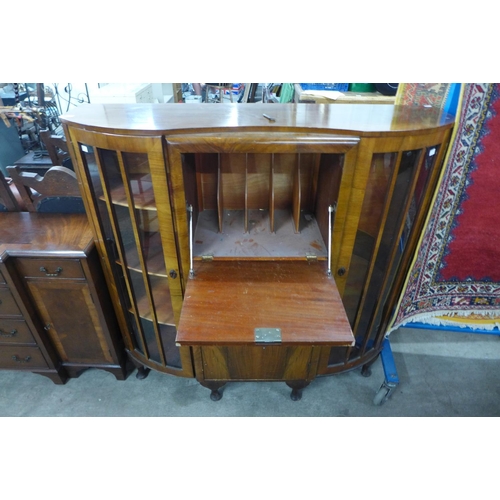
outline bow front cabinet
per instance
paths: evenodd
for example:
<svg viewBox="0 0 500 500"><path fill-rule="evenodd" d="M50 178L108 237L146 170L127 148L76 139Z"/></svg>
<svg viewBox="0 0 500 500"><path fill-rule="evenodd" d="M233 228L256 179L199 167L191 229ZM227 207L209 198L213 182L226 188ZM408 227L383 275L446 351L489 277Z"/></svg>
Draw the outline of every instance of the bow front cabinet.
<svg viewBox="0 0 500 500"><path fill-rule="evenodd" d="M340 372L360 366L368 367L379 355L385 329L431 202L454 121L433 108L410 108L387 105L246 104L200 105L84 105L61 117L109 288L129 356L144 377L149 369L194 378L211 390L212 400L221 398L220 388L228 381L285 381L292 389L292 399L300 399L302 389L317 376Z"/></svg>

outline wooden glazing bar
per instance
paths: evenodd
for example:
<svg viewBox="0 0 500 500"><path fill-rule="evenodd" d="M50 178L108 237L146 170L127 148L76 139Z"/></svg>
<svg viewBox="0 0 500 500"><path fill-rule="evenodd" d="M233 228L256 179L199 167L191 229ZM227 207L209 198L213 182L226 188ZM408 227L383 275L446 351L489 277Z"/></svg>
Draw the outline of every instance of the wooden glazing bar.
<svg viewBox="0 0 500 500"><path fill-rule="evenodd" d="M295 234L300 232L300 224L301 202L301 156L298 152L296 167L294 172L293 193L292 211L293 217Z"/></svg>
<svg viewBox="0 0 500 500"><path fill-rule="evenodd" d="M423 229L425 226L425 221L432 205L434 196L437 195L436 187L438 182L451 135L451 130L445 130L442 137L440 136L435 139L436 144L441 142L438 151L437 157L435 158L429 178L424 189L427 194L421 204L415 219L399 266L400 270L387 297L385 310L381 320L380 331L385 332L391 318L392 310L395 306L399 296L402 292L406 277L409 271L413 256Z"/></svg>
<svg viewBox="0 0 500 500"><path fill-rule="evenodd" d="M182 166L181 155L168 153L168 162L170 174L168 182L164 166L159 164L157 168L151 170L155 189L161 192L154 192L157 205L160 209L158 213L161 227L167 227L172 226L174 234L169 234L167 230L161 232L163 251L165 260L168 270L174 270L181 278L176 285L173 279L169 285L173 290L175 286L175 305L176 322L181 313L183 291L189 274L189 264L190 258L188 245L183 244L188 238L188 224L185 194L185 186ZM172 198L170 199L168 192L172 192ZM165 184L169 189L164 189Z"/></svg>
<svg viewBox="0 0 500 500"><path fill-rule="evenodd" d="M245 194L244 205L245 205L244 210L245 211L244 216L244 234L248 233L248 209L249 211L248 202L248 186L249 182L248 163L248 153L245 153L245 191L244 196Z"/></svg>
<svg viewBox="0 0 500 500"><path fill-rule="evenodd" d="M217 200L218 222L218 227L219 233L223 233L223 213L224 209L223 190L223 184L222 186L223 179L221 165L221 155L222 154L218 153L217 181Z"/></svg>
<svg viewBox="0 0 500 500"><path fill-rule="evenodd" d="M137 308L135 292L131 284L131 280L130 271L125 264L126 263L125 254L125 250L123 242L120 236L119 225L116 212L110 198L111 187L108 182L107 175L104 174L103 165L99 148L95 148L96 152L95 157L98 168L99 176L101 180L101 184L104 188L104 198L110 219L114 239L125 278L125 282L132 308L132 312L136 323L137 331L139 335L142 351L146 357L149 357L149 352L141 323L139 319L139 313Z"/></svg>
<svg viewBox="0 0 500 500"><path fill-rule="evenodd" d="M150 311L140 314L142 318L152 322L167 325L175 325L175 320L173 311L167 308L161 311L156 310L151 308L148 294L147 296L137 298L138 309L142 311ZM150 281L150 290L158 303L170 303L171 301L170 291L168 287L164 286L164 278L157 278Z"/></svg>
<svg viewBox="0 0 500 500"><path fill-rule="evenodd" d="M132 224L133 232L139 259L141 271L147 299L151 314L150 318L148 317L152 322L155 335L162 364L166 366L166 361L161 337L158 324L157 312L151 288L152 288L147 270L146 263L143 252L142 244L138 229L140 226L135 207L135 201L133 197L130 181L125 168L125 164L122 151L118 151L118 162L128 204L129 213Z"/></svg>
<svg viewBox="0 0 500 500"><path fill-rule="evenodd" d="M361 319L368 292L373 274L374 268L383 234L385 224L383 222L380 225L374 247L372 253L365 281L365 284L361 293L361 297L354 323L353 332L354 332L357 337L359 324ZM393 193L402 159L402 151L399 151L396 159L395 166L392 172L388 190L385 197L384 207L381 220L386 221L390 206L390 202L392 199ZM364 337L369 335L369 332L364 332Z"/></svg>
<svg viewBox="0 0 500 500"><path fill-rule="evenodd" d="M420 150L417 166L412 173L411 183L407 193L404 207L400 218L399 227L397 231L395 241L399 242L403 232L406 219L414 194L419 175L427 152ZM377 292L377 296L374 309L371 314L367 329L368 333L373 329L375 319L378 315L381 305L382 292L385 290L390 278L398 249L398 244L393 244L391 252L386 266L382 283ZM361 356L365 353L369 337L370 336L366 335L361 346L360 352Z"/></svg>
<svg viewBox="0 0 500 500"><path fill-rule="evenodd" d="M274 174L274 166L275 156L273 152L271 155L270 182L269 197L269 210L270 232L274 234L275 228L274 220L275 212L275 188L274 181L275 183Z"/></svg>
<svg viewBox="0 0 500 500"><path fill-rule="evenodd" d="M115 251L111 254L108 242L107 244L108 235L102 224L100 213L98 207L99 203L105 203L103 192L101 174L98 169L97 178L100 184L98 187L101 190L96 194L95 180L93 179L87 157L81 150L81 145L78 139L75 137L74 130L63 124L64 134L68 139L68 144L70 155L75 166L75 173L78 179L79 185L83 194L83 199L89 223L93 229L95 243L99 251L100 255L104 256L104 264L102 268L106 278L106 282L111 285L108 287L113 303L120 329L123 334L126 349L133 351L135 346L130 333L129 321L121 307L114 306L120 303L121 298L116 285L115 275L110 266L105 263L115 261L116 255ZM108 216L111 213L107 205ZM91 132L85 132L86 134L91 135Z"/></svg>

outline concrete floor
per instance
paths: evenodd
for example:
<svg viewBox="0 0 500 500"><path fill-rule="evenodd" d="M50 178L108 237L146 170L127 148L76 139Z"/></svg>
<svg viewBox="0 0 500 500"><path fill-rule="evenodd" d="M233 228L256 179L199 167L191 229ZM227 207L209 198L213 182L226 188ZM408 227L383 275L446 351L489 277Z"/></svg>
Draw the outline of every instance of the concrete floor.
<svg viewBox="0 0 500 500"><path fill-rule="evenodd" d="M10 371L0 371L0 417L129 417L326 417L341 416L345 417L454 416L500 416L500 337L496 335L482 335L453 332L403 328L391 334L390 340L400 382L390 399L380 406L373 405L373 399L384 379L381 361L377 359L370 378L361 377L359 370L327 377L318 378L304 390L302 400L294 403L289 397L290 389L283 383L232 383L225 386L222 399L217 402L210 401L209 392L193 379L184 379L153 372L144 380L138 380L133 372L126 381L118 381L110 373L99 370L88 370L79 377L62 386L55 385L45 377L29 373Z"/></svg>

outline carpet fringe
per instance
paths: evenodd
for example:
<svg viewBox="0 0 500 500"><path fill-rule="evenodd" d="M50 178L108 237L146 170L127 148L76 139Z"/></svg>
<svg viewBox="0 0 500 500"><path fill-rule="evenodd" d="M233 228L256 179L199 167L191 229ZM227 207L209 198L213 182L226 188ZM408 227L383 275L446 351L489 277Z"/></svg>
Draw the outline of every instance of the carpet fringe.
<svg viewBox="0 0 500 500"><path fill-rule="evenodd" d="M411 327L411 323L421 323L443 327L449 326L479 330L491 331L495 329L500 329L500 310L480 311L471 310L467 311L456 311L450 312L438 311L419 314L391 326L385 334L386 338L394 331L401 327ZM472 315L482 316L481 319L473 318L477 321L472 320L467 322L462 320ZM456 317L460 317L461 321L454 321L453 319L447 320L446 316L451 318Z"/></svg>

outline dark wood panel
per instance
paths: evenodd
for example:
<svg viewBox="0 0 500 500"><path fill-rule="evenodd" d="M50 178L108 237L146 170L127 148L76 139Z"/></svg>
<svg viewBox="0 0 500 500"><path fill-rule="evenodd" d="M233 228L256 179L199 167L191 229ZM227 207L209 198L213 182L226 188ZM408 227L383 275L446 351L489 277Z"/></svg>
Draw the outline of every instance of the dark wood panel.
<svg viewBox="0 0 500 500"><path fill-rule="evenodd" d="M28 285L38 311L45 326L46 331L63 362L68 362L92 364L113 362L107 342L90 294L88 284L79 282L64 282L53 280L41 280L37 281L29 281Z"/></svg>
<svg viewBox="0 0 500 500"><path fill-rule="evenodd" d="M0 315L15 315L13 316L21 315L21 312L12 294L9 289L5 288L0 288Z"/></svg>
<svg viewBox="0 0 500 500"><path fill-rule="evenodd" d="M308 380L309 364L312 353L312 348L303 346L293 347L271 346L233 346L229 347L213 346L205 346L201 348L204 366L204 380L223 380Z"/></svg>
<svg viewBox="0 0 500 500"><path fill-rule="evenodd" d="M24 320L15 320L2 318L0 321L0 343L8 343L31 344L37 344L28 326Z"/></svg>
<svg viewBox="0 0 500 500"><path fill-rule="evenodd" d="M2 346L0 350L0 367L8 369L22 369L29 370L44 369L48 368L47 362L45 360L42 353L38 347L16 346Z"/></svg>

